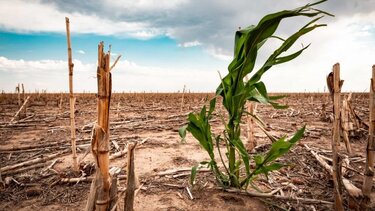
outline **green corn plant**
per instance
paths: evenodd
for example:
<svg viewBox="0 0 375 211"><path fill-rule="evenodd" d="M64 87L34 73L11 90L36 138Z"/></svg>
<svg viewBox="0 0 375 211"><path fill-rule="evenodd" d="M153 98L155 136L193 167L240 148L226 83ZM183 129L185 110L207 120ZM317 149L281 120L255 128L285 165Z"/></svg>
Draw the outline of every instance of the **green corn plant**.
<svg viewBox="0 0 375 211"><path fill-rule="evenodd" d="M288 106L278 104L277 100L283 96L269 96L265 85L261 80L263 74L269 70L272 66L284 63L292 60L300 55L309 45L295 52L288 55L281 55L291 48L300 37L319 27L326 26L325 24L317 24L315 23L325 15L331 15L328 13L312 7L327 0L323 0L292 10L286 10L264 16L256 26L252 25L235 33L234 58L228 67L228 73L225 77L221 78L221 82L216 91L215 97L211 100L208 108L204 105L200 113L190 113L188 116L188 124L179 129L179 133L183 140L185 139L186 131L190 132L208 154L210 158L209 161L200 163L210 166L218 182L225 187L229 187L246 188L254 176L261 174L266 174L271 171L279 169L285 165L276 161L276 159L285 154L297 141L301 139L304 133L305 127L303 127L294 134L291 138L283 137L272 144L271 148L266 154L254 156L255 165L255 169L250 169L250 156L246 150L241 138L241 125L243 115L250 115L257 120L260 120L255 116L246 112L245 105L247 101L252 101L258 103L268 104L272 106L276 109L282 109ZM282 20L296 16L301 16L313 19L290 36L284 39L274 34ZM227 113L226 118L219 114L225 127L222 133L217 135L213 134L211 130L210 120L213 116L215 108L216 100L221 95L223 105ZM281 45L273 52L259 69L254 70L258 51L269 39L277 39L281 41ZM216 146L221 161L223 165L223 172L217 164L214 152ZM227 162L224 161L222 153L220 150L220 143L224 143L226 147L226 152ZM195 178L196 167L193 175ZM251 79L245 80L246 76Z"/></svg>

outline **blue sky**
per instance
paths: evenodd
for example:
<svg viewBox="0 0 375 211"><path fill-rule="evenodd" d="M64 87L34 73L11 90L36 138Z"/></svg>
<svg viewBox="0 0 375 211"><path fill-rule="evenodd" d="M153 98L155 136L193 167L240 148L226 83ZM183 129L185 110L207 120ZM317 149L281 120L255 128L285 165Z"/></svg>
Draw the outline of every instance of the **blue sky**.
<svg viewBox="0 0 375 211"><path fill-rule="evenodd" d="M113 91L149 91L174 92L182 89L185 84L190 91L214 91L219 82L218 71L225 74L232 55L234 33L237 28L257 23L265 14L285 9L292 9L310 2L305 0L272 0L254 1L238 0L234 1L214 0L197 1L191 0L138 0L134 1L124 0L113 1L107 0L69 1L37 0L0 0L0 89L9 92L14 90L17 83L24 83L27 90L32 91L45 89L52 92L68 91L68 74L65 26L65 17L69 16L74 62L74 92L90 91L94 92L96 88L95 72L96 68L97 44L101 41L112 45L113 61L119 54L123 56L113 72ZM328 27L318 29L300 40L301 44L313 43L300 57L288 64L275 67L263 79L270 91L293 92L314 91L323 91L325 84L325 78L334 63L340 62L342 77L345 81L344 91L363 91L368 90L371 67L375 62L375 0L330 0L318 7L336 15L334 18L328 17L323 18L322 23L327 23ZM282 24L278 34L285 37L298 27L306 23L308 19L296 19ZM270 43L260 54L260 60L266 56L277 43ZM295 50L302 45L297 44Z"/></svg>
<svg viewBox="0 0 375 211"><path fill-rule="evenodd" d="M208 67L216 62L218 62L209 55L203 52L202 47L196 46L187 48L179 47L176 41L166 36L158 36L151 39L143 40L132 38L122 38L114 36L107 36L92 34L78 34L72 33L71 38L74 58L86 63L92 63L96 61L97 57L97 46L99 41L105 41L106 47L111 43L113 55L119 54L123 55L125 59L132 61L142 61L142 65L148 65L162 66L172 64L182 64L200 67ZM23 34L15 32L10 32L0 31L1 47L1 55L10 59L39 60L49 59L56 60L67 58L67 50L66 35L59 33L31 33ZM8 51L5 49L12 49Z"/></svg>

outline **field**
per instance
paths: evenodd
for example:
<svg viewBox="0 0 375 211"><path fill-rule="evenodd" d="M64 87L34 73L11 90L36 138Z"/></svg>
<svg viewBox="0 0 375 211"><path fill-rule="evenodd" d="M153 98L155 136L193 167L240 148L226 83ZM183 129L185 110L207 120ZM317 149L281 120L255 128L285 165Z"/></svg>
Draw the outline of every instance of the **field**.
<svg viewBox="0 0 375 211"><path fill-rule="evenodd" d="M191 190L191 197L187 190L191 166L208 159L207 153L201 150L197 141L189 134L185 143L181 141L177 130L186 123L187 113L194 111L199 111L201 107L214 94L206 93L185 93L182 105L182 93L116 93L112 95L110 113L110 125L111 154L124 150L128 142L138 142L135 154L135 171L139 181L139 190L135 199L135 210L278 210L294 208L296 210L329 210L333 206L317 200L333 202L333 187L332 178L307 149L304 144L328 160L331 155L332 122L328 119L332 112L332 102L329 94L309 93L299 93L291 94L280 102L290 105L288 109L276 110L266 105L258 105L256 111L267 125L267 132L276 137L290 135L303 125L308 124L304 138L286 155L280 158L291 165L280 170L270 173L268 177L260 176L253 181L261 191L268 192L275 190L274 194L290 199L280 199L261 197L251 197L244 194L232 193L219 189L211 172L203 169L197 176L197 183ZM90 187L90 180L95 168L92 155L88 154L81 162L81 174L74 174L71 168L71 161L69 115L69 95L43 93L32 94L27 109L27 117L8 124L19 108L16 94L0 94L0 167L10 166L19 163L60 153L44 162L16 168L12 170L1 172L2 182L0 194L0 210L83 210ZM77 150L79 157L83 156L90 146L92 124L97 118L95 94L77 94L76 114ZM353 152L349 157L350 165L344 174L356 187L362 187L367 131L361 129L354 132L350 139ZM353 95L352 104L359 117L367 122L369 117L368 94L357 93ZM265 152L270 146L271 140L255 125L255 136L257 146L252 154ZM110 166L125 167L127 159L125 155L111 160ZM123 169L120 174L119 191L122 193L126 183L126 173ZM219 118L215 114L213 131L219 132L222 128ZM295 197L317 199L312 202L297 200ZM346 154L345 145L340 143L340 154ZM81 178L81 181L64 181L65 178ZM246 126L244 122L242 135L246 141ZM350 197L344 193L345 200ZM323 113L323 103L326 108Z"/></svg>

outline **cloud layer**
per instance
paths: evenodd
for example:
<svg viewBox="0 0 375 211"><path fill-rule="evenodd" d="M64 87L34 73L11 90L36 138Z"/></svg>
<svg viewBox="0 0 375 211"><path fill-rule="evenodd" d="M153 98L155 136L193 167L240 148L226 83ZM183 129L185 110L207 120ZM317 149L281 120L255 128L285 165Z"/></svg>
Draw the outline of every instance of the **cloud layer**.
<svg viewBox="0 0 375 211"><path fill-rule="evenodd" d="M215 89L219 81L219 77L217 72L186 68L177 70L172 67L168 68L142 66L128 60L122 61L120 60L112 71L113 91L152 91L171 92L181 90L185 84L190 91L211 91ZM12 60L5 57L0 57L0 74L7 77L0 77L0 83L5 90L13 90L16 83L24 83L29 91L48 89L48 91L57 92L67 90L68 86L68 65L66 61L58 60L44 60L36 61ZM73 60L74 66L74 90L78 90L78 92L87 91L95 92L97 83L96 80L96 64L84 63L78 60ZM206 85L204 89L200 88L202 84ZM206 78L210 78L209 82ZM36 80L29 80L33 78Z"/></svg>
<svg viewBox="0 0 375 211"><path fill-rule="evenodd" d="M49 0L16 0L10 1L0 0L0 30L23 33L48 32L65 33L64 17L69 15L71 22L71 32L76 33L90 33L142 39L148 39L160 36L167 36L175 40L180 47L190 47L199 46L207 53L218 59L230 61L232 55L234 31L238 28L257 23L261 17L268 13L298 7L311 1L304 0L274 0L252 1L243 0L239 1L213 0L198 1L190 0L141 0L137 1L125 0L112 1L108 0L67 1ZM266 74L264 79L272 91L322 91L325 84L325 76L335 62L342 62L342 77L346 80L344 88L348 90L362 91L366 89L370 77L371 67L375 62L375 0L330 0L319 7L337 16L333 18L325 18L321 22L328 22L328 27L316 31L300 40L305 44L312 42L311 46L301 57L289 64L274 68L273 74ZM178 66L169 68L149 67L140 66L125 60L118 65L118 74L129 73L130 77L119 78L127 85L119 86L127 90L143 90L147 87L156 87L160 90L175 90L187 83L201 90L215 89L216 79L211 84L207 84L206 80L197 79L193 74L202 74L206 77L217 78L216 73ZM65 62L56 60L29 61L17 60L10 60L4 57L0 57L0 71L11 75L40 73L49 71L64 75L67 67ZM89 74L85 74L95 69L95 64L86 64L76 61L77 72L82 71L83 80L91 80ZM296 26L305 24L306 19L300 19L284 25L279 31L280 35L285 36L291 32ZM272 45L264 49L260 55L260 60L272 50ZM147 85L140 87L138 83L134 83L136 77L140 77ZM166 81L176 83L164 85ZM225 71L225 66L219 71Z"/></svg>
<svg viewBox="0 0 375 211"><path fill-rule="evenodd" d="M112 1L106 0L95 0L81 1L69 0L65 1L41 0L13 0L12 2L6 1L0 1L0 27L4 29L22 32L64 32L66 27L62 24L64 16L69 16L74 24L71 25L73 33L91 33L141 38L150 38L160 35L167 35L176 39L181 43L197 42L204 43L208 46L217 46L227 51L231 51L234 29L256 23L263 15L283 9L290 9L307 3L310 1L284 0L275 1L271 0L257 1L241 1L229 2L224 0L204 1L173 0L167 1L143 0L139 1L123 0ZM322 8L336 15L339 19L372 13L375 9L375 0L331 0L321 5ZM327 22L336 22L331 20Z"/></svg>
<svg viewBox="0 0 375 211"><path fill-rule="evenodd" d="M289 0L237 1L215 0L198 1L186 0L142 0L138 1L126 0L111 1L107 0L95 0L81 1L69 0L65 1L51 0L15 0L10 3L9 1L0 1L0 27L4 29L23 32L65 32L63 17L69 16L72 23L72 33L90 33L147 39L157 36L166 35L176 40L182 45L195 42L202 44L213 54L231 56L234 31L239 27L244 27L250 24L256 24L262 16L268 13L298 7L311 1ZM375 0L331 0L318 6L336 15L337 19L327 19L326 22L334 23L339 20L356 16L365 16L375 11ZM289 27L285 27L282 31L287 32Z"/></svg>

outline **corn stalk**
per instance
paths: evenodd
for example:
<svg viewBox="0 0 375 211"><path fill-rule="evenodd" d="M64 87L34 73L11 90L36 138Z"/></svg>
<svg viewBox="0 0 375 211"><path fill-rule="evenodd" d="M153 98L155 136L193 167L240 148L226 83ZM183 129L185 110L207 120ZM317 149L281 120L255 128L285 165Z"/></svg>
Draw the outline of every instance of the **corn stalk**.
<svg viewBox="0 0 375 211"><path fill-rule="evenodd" d="M66 17L66 30L67 36L68 56L69 80L70 106L70 118L71 138L72 155L73 163L73 170L77 172L79 171L78 160L77 162L76 145L75 122L75 113L74 115L75 109L75 100L76 100L73 93L73 69L74 65L72 61L72 51L71 46L70 33L69 18Z"/></svg>
<svg viewBox="0 0 375 211"><path fill-rule="evenodd" d="M112 89L111 70L120 58L120 56L117 58L114 64L110 67L110 50L108 53L104 53L104 44L102 41L98 46L98 56L97 79L98 88L97 103L98 116L97 123L94 127L91 146L93 155L95 159L97 170L95 178L92 183L92 185L85 210L93 210L95 206L92 204L96 202L96 210L108 210L112 199L115 198L110 196L111 180L109 172L109 149L110 151L109 142L109 118L110 104Z"/></svg>
<svg viewBox="0 0 375 211"><path fill-rule="evenodd" d="M267 15L262 18L257 26L252 25L240 30L235 33L234 59L228 66L228 73L225 77L221 78L221 82L216 91L216 96L211 100L208 110L205 105L199 113L190 113L188 117L188 124L180 129L180 136L184 138L187 130L198 140L200 144L208 153L211 160L201 164L207 164L215 174L218 182L222 185L240 188L247 187L250 181L255 175L263 173L266 174L270 171L279 169L284 165L274 161L279 157L286 153L303 135L305 127L303 127L294 134L290 139L283 137L273 143L270 150L267 154L254 156L256 167L252 171L250 168L250 157L241 139L241 129L242 117L245 115L250 115L256 119L257 117L247 112L245 108L246 101L252 101L258 103L269 104L278 109L286 108L288 106L280 105L275 101L283 96L272 97L268 95L265 84L260 80L264 73L268 71L272 66L284 63L292 60L300 55L309 45L295 52L285 56L281 54L289 50L300 37L319 27L325 26L325 24L315 24L324 14L331 15L323 11L311 7L325 1L325 0L314 3L292 10L287 10ZM313 19L288 38L284 39L274 35L281 21L285 19L299 16L313 18ZM211 132L210 120L215 109L216 97L222 97L222 104L226 110L227 114L227 119L221 116L225 128L222 134L216 135ZM281 41L281 45L271 54L263 65L258 70L254 71L257 54L260 48L266 43L268 39L277 39ZM225 170L224 173L218 168L214 153L215 142ZM226 146L227 163L225 163L219 146L222 141ZM240 171L243 164L245 176L242 178ZM249 76L250 80L245 80L245 76Z"/></svg>
<svg viewBox="0 0 375 211"><path fill-rule="evenodd" d="M18 82L18 87L17 85L16 90L18 98L18 106L19 106L23 105L21 103L21 99L20 92L21 92L20 88L20 84Z"/></svg>
<svg viewBox="0 0 375 211"><path fill-rule="evenodd" d="M371 193L373 181L374 173L374 163L375 155L374 157L375 141L375 81L374 83L375 77L375 65L373 65L372 68L372 77L370 85L370 93L369 95L370 99L370 104L369 102L370 111L369 130L368 141L366 151L366 153L367 151L365 173L364 171L365 176L362 190L365 197L365 201L364 205L369 206L371 203ZM369 209L370 208L366 207L364 207L365 210Z"/></svg>
<svg viewBox="0 0 375 211"><path fill-rule="evenodd" d="M343 201L341 192L342 188L339 178L341 178L341 170L339 164L338 150L338 146L340 142L341 137L340 136L340 105L341 99L340 92L341 94L340 75L340 66L338 63L333 66L333 88L334 116L333 131L333 135L331 143L332 147L332 159L333 167L332 174L334 186L334 191L335 207L334 205L335 210L344 210L342 202Z"/></svg>

